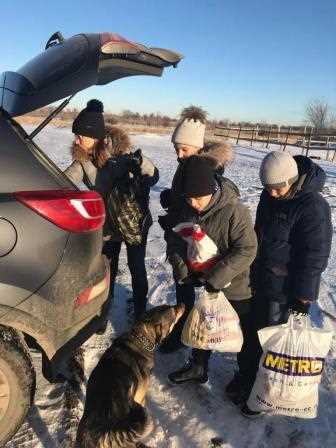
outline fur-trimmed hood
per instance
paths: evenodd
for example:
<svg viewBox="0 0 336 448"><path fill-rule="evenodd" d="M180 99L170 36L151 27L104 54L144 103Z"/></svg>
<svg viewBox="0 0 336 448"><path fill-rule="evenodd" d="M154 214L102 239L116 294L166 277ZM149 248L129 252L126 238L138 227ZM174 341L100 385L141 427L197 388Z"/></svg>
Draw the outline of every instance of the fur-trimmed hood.
<svg viewBox="0 0 336 448"><path fill-rule="evenodd" d="M212 160L214 162L214 166L217 170L225 167L233 158L233 152L231 143L223 142L219 143L215 142L207 142L202 149L198 155L201 157L205 157Z"/></svg>
<svg viewBox="0 0 336 448"><path fill-rule="evenodd" d="M123 129L116 126L106 126L107 149L113 157L114 156L130 153L131 149L131 142L129 137L127 133Z"/></svg>

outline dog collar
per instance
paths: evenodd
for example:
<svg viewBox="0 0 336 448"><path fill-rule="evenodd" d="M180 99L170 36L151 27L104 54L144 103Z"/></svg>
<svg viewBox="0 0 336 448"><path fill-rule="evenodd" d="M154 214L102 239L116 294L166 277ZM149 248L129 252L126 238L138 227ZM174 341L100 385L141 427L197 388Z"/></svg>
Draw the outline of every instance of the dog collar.
<svg viewBox="0 0 336 448"><path fill-rule="evenodd" d="M132 332L131 331L130 336L136 344L137 345L142 348L150 352L152 352L155 350L156 344L151 341L144 335L135 333L136 332Z"/></svg>

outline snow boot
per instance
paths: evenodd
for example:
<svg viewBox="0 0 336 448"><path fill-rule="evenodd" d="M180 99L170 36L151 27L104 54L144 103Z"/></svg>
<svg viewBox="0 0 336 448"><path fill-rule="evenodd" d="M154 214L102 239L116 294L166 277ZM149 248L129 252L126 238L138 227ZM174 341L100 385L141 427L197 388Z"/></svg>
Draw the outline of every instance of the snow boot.
<svg viewBox="0 0 336 448"><path fill-rule="evenodd" d="M250 388L246 387L243 375L238 372L235 372L233 379L228 383L225 389L225 394L228 399L235 405L240 406L246 402L248 398L250 392Z"/></svg>
<svg viewBox="0 0 336 448"><path fill-rule="evenodd" d="M246 403L242 406L241 410L241 414L245 417L251 419L256 419L261 417L265 415L265 412L261 412L253 411L248 407Z"/></svg>
<svg viewBox="0 0 336 448"><path fill-rule="evenodd" d="M204 365L195 363L191 358L182 368L169 374L168 378L171 383L175 385L187 383L196 383L203 384L208 381L207 369Z"/></svg>

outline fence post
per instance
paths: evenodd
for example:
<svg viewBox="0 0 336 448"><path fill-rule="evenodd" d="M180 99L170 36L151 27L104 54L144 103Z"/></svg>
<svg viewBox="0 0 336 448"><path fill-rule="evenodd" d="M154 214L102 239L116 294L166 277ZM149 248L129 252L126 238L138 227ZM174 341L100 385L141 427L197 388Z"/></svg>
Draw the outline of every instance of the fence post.
<svg viewBox="0 0 336 448"><path fill-rule="evenodd" d="M326 155L326 159L328 162L329 158L330 149L329 142L330 138L328 135L326 142L327 151Z"/></svg>
<svg viewBox="0 0 336 448"><path fill-rule="evenodd" d="M270 126L268 131L268 135L267 140L266 148L269 148L270 139L272 128L272 126Z"/></svg>
<svg viewBox="0 0 336 448"><path fill-rule="evenodd" d="M240 136L241 130L241 125L240 123L237 137L236 144L238 144Z"/></svg>
<svg viewBox="0 0 336 448"><path fill-rule="evenodd" d="M313 132L313 128L311 128L309 136L308 143L306 151L306 156L308 157L309 152L310 148L311 141Z"/></svg>
<svg viewBox="0 0 336 448"><path fill-rule="evenodd" d="M288 140L290 133L290 128L289 128L286 136L284 144L283 151L285 151L288 141Z"/></svg>
<svg viewBox="0 0 336 448"><path fill-rule="evenodd" d="M334 162L336 157L336 148L334 151L333 159L332 157L332 162Z"/></svg>
<svg viewBox="0 0 336 448"><path fill-rule="evenodd" d="M250 145L252 146L254 138L255 127L254 129L253 127L252 132Z"/></svg>

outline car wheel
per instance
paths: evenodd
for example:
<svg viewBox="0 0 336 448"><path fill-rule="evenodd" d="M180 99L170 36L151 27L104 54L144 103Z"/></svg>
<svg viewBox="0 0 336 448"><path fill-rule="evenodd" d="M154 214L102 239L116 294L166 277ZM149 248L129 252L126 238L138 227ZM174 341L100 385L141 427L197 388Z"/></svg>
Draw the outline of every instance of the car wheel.
<svg viewBox="0 0 336 448"><path fill-rule="evenodd" d="M28 348L24 341L16 331L10 328L0 326L0 446L3 446L16 432L23 422L34 399L35 387L35 372L29 354Z"/></svg>

